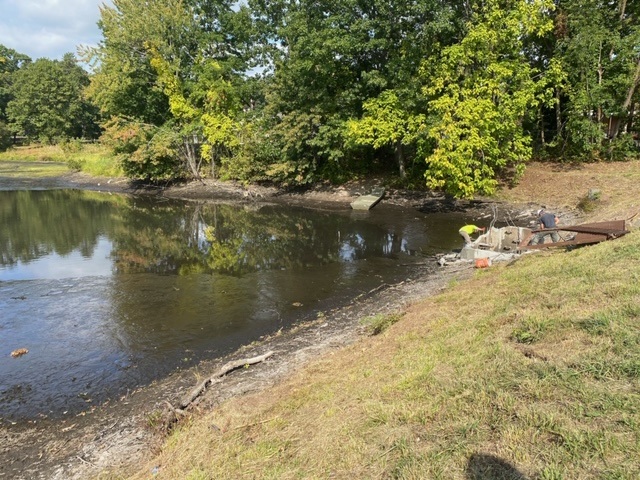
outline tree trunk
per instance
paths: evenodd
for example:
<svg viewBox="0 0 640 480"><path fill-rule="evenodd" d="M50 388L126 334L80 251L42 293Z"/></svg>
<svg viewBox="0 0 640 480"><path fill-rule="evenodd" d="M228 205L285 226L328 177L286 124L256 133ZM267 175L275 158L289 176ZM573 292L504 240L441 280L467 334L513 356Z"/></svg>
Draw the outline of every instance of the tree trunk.
<svg viewBox="0 0 640 480"><path fill-rule="evenodd" d="M556 124L556 135L558 140L561 138L562 128L561 100L560 91L557 87L556 90L556 102L555 106Z"/></svg>
<svg viewBox="0 0 640 480"><path fill-rule="evenodd" d="M212 146L211 153L211 171L212 179L216 180L216 154L217 148L214 146Z"/></svg>
<svg viewBox="0 0 640 480"><path fill-rule="evenodd" d="M540 135L541 146L541 150L544 150L545 146L545 125L543 111L542 107L540 105L538 115L539 115Z"/></svg>
<svg viewBox="0 0 640 480"><path fill-rule="evenodd" d="M634 123L635 119L635 113L638 109L638 104L635 104L635 103L631 106L630 110L630 114L628 118L626 129L627 132L632 132L633 130Z"/></svg>
<svg viewBox="0 0 640 480"><path fill-rule="evenodd" d="M640 78L640 60L639 60L631 87L627 92L627 96L623 105L623 111L629 112L629 107L631 103L634 92L638 85ZM620 126L622 122L622 116L616 116L611 124L609 134L609 138L612 139L616 138L619 134ZM620 0L619 7L620 12L619 19L620 23L622 24L624 20L627 0ZM610 57L613 56L614 51L612 46Z"/></svg>
<svg viewBox="0 0 640 480"><path fill-rule="evenodd" d="M619 7L620 5L620 15L619 19L621 23L624 19L626 7L627 0L620 0Z"/></svg>
<svg viewBox="0 0 640 480"><path fill-rule="evenodd" d="M404 155L401 141L397 140L394 147L394 155L398 165L400 177L404 180L406 177L406 171Z"/></svg>
<svg viewBox="0 0 640 480"><path fill-rule="evenodd" d="M633 80L627 92L626 98L622 106L622 110L625 112L629 112L629 107L631 106L634 93L640 82L640 58L637 63L636 68ZM618 135L622 118L621 116L617 116L614 120L611 130L611 134L610 138L614 138Z"/></svg>
<svg viewBox="0 0 640 480"><path fill-rule="evenodd" d="M600 42L600 45L598 59L598 65L597 69L598 75L598 86L602 86L603 77L602 54L602 42ZM602 121L602 105L599 104L597 108L597 123L600 125Z"/></svg>
<svg viewBox="0 0 640 480"><path fill-rule="evenodd" d="M196 179L200 179L199 170L199 166L196 157L196 149L193 141L188 135L183 141L184 153L189 170Z"/></svg>

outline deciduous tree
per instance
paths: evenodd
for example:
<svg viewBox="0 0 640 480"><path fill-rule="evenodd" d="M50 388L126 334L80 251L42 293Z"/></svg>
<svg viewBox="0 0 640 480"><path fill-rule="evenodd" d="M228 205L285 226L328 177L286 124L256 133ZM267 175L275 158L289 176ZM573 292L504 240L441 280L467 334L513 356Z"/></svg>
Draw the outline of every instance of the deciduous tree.
<svg viewBox="0 0 640 480"><path fill-rule="evenodd" d="M488 0L478 4L469 24L467 33L461 41L444 49L440 58L426 64L423 74L429 78L425 92L431 99L429 107L437 116L429 132L435 143L435 149L427 158L426 181L431 188L440 189L454 196L470 198L477 194L491 194L497 189L498 175L512 168L516 174L522 171L524 164L531 156L530 137L523 129L523 121L527 112L538 104L546 84L540 72L533 69L524 53L524 38L542 36L553 27L548 13L554 6L549 0Z"/></svg>
<svg viewBox="0 0 640 480"><path fill-rule="evenodd" d="M12 99L11 90L11 86L13 82L13 74L21 68L30 63L31 59L27 55L21 54L12 49L8 48L0 44L0 121L7 121L6 111L7 103Z"/></svg>
<svg viewBox="0 0 640 480"><path fill-rule="evenodd" d="M600 0L561 0L558 7L559 13L556 27L557 43L556 58L561 61L568 80L559 86L559 97L563 99L561 114L561 121L566 125L556 143L558 154L581 158L592 158L606 155L612 144L616 144L621 133L628 133L632 130L640 83L640 3L621 0L612 2Z"/></svg>
<svg viewBox="0 0 640 480"><path fill-rule="evenodd" d="M138 2L134 0L115 0L112 7L103 6L100 24L105 38L100 47L93 52L99 63L90 94L106 114L114 115L172 130L179 141L170 143L176 148L174 154L192 176L200 177L202 164L212 162L211 150L222 143L229 147L235 139L228 131L229 121L234 121L238 102L234 88L241 80L246 69L246 61L243 57L245 38L243 18L247 16L246 8L235 9L231 0L181 0ZM130 100L121 100L124 92L131 92ZM148 99L154 100L146 105L153 108L138 108ZM223 139L220 134L222 123L227 131Z"/></svg>
<svg viewBox="0 0 640 480"><path fill-rule="evenodd" d="M69 53L65 55L61 61L42 58L26 65L14 73L11 89L12 99L7 104L7 116L15 130L32 138L38 138L53 144L58 138L96 138L98 131L96 123L96 111L84 98L84 89L89 83L88 73L77 65L74 55Z"/></svg>
<svg viewBox="0 0 640 480"><path fill-rule="evenodd" d="M439 45L452 42L459 27L462 11L458 3L427 0L404 2L342 0L302 1L282 0L271 2L257 0L249 2L258 20L265 29L266 49L271 48L269 67L273 68L273 78L268 95L267 115L272 120L270 136L276 135L282 145L280 162L272 167L279 172L287 172L300 182L307 182L328 171L365 168L374 154L392 167L395 159L396 169L402 174L405 163L402 151L403 141L411 143L413 139L405 132L386 136L389 125L403 118L402 122L412 122L411 117L420 114L420 86L417 82L417 73L421 61L439 49ZM387 114L376 127L377 117L370 113L383 110ZM346 121L358 121L365 114L359 129L354 122L347 130ZM368 155L362 155L362 144L369 148ZM347 131L354 142L346 142ZM384 131L383 137L376 136Z"/></svg>

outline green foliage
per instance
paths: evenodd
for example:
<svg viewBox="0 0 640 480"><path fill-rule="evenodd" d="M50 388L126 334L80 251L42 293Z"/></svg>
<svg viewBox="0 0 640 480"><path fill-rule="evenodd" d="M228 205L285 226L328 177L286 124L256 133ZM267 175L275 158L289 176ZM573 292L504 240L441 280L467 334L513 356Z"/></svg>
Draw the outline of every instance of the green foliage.
<svg viewBox="0 0 640 480"><path fill-rule="evenodd" d="M181 140L178 133L169 128L161 128L138 122L115 117L105 125L105 130L101 139L113 152L127 177L137 180L156 182L173 180L180 177L183 173L182 166L179 159L178 149Z"/></svg>
<svg viewBox="0 0 640 480"><path fill-rule="evenodd" d="M317 151L311 148L310 142L315 139L316 146L320 143L320 139L315 138L318 134L320 126L324 123L323 118L317 114L309 114L297 111L281 117L280 121L273 129L273 134L276 138L276 142L282 144L282 151L277 161L269 165L265 173L270 178L284 185L305 185L317 180L318 160Z"/></svg>
<svg viewBox="0 0 640 480"><path fill-rule="evenodd" d="M239 91L240 73L246 68L243 56L247 33L246 8L233 9L233 2L226 0L204 1L157 0L142 3L131 0L115 0L113 6L102 9L101 27L105 36L104 44L90 53L101 62L88 92L106 115L133 118L136 122L157 125L160 129L147 131L149 143L136 145L142 150L125 161L130 166L134 156L136 168L124 168L128 175L145 176L143 171L147 166L153 170L146 175L149 179L165 179L168 175L200 177L204 166L211 164L212 174L220 153L228 154L237 146L238 126L236 118L240 109ZM152 139L158 133L161 137Z"/></svg>
<svg viewBox="0 0 640 480"><path fill-rule="evenodd" d="M19 53L12 49L8 48L0 44L0 122L6 122L8 119L6 112L7 104L13 97L11 89L14 80L12 75L21 68L30 63L31 59L27 56Z"/></svg>
<svg viewBox="0 0 640 480"><path fill-rule="evenodd" d="M133 121L129 119L117 117L113 117L109 121L105 123L105 128L101 138L101 142L112 150L114 154L118 155L125 154L129 155L133 153L145 143L147 142L151 135L149 131L153 130L153 126Z"/></svg>
<svg viewBox="0 0 640 480"><path fill-rule="evenodd" d="M640 149L632 135L628 133L623 133L604 143L600 157L604 160L609 161L628 161L640 158Z"/></svg>
<svg viewBox="0 0 640 480"><path fill-rule="evenodd" d="M567 143L562 154L571 159L577 159L583 161L593 161L598 159L601 142L604 135L600 126L590 118L570 111L567 123L567 130L566 139L558 138L558 142L566 141ZM552 146L556 146L555 142Z"/></svg>
<svg viewBox="0 0 640 480"><path fill-rule="evenodd" d="M11 89L12 99L8 102L6 111L11 124L15 130L31 138L36 138L53 145L60 138L93 138L97 135L96 114L94 107L84 100L83 90L89 81L87 73L77 65L73 54L67 54L62 61L43 59L28 64L13 74L13 83Z"/></svg>
<svg viewBox="0 0 640 480"><path fill-rule="evenodd" d="M362 324L366 326L370 331L372 335L377 335L382 333L388 329L391 326L396 323L401 319L401 315L395 314L380 314L372 317L368 317L362 320Z"/></svg>
<svg viewBox="0 0 640 480"><path fill-rule="evenodd" d="M83 145L81 139L63 139L59 144L59 146L65 155L66 159L66 163L70 170L75 171L82 171L85 162L83 158L78 155L79 153L83 151Z"/></svg>
<svg viewBox="0 0 640 480"><path fill-rule="evenodd" d="M305 183L321 176L335 176L338 171L365 171L379 165L384 165L387 171L399 171L404 174L404 163L412 164L415 147L410 126L419 123L421 96L417 76L420 61L437 51L439 39L445 44L452 40L451 33L458 31L459 6L428 0L417 2L391 2L376 0L364 3L356 0L301 1L297 2L284 0L279 2L250 1L273 68L273 78L268 87L266 112L274 121L273 131L283 145L282 159L271 169L277 179L288 178L290 183ZM386 112L384 120L376 120L376 111ZM399 133L390 132L397 124L403 126ZM353 124L349 130L345 125L350 119Z"/></svg>
<svg viewBox="0 0 640 480"><path fill-rule="evenodd" d="M530 139L523 130L522 124L528 109L536 107L546 83L529 64L524 54L523 39L528 36L541 36L553 26L547 13L554 5L547 0L517 1L506 12L498 0L485 2L468 27L468 31L462 41L443 50L441 57L426 64L423 74L429 83L424 92L431 98L430 107L437 116L428 134L436 141L435 149L427 158L426 180L429 187L442 190L456 197L470 198L477 194L492 194L498 185L497 176L508 169L514 169L516 175L523 171L524 164L532 155Z"/></svg>
<svg viewBox="0 0 640 480"><path fill-rule="evenodd" d="M229 156L221 158L219 174L221 178L239 180L245 182L257 182L274 180L265 173L270 166L278 163L281 158L282 146L274 136L269 134L268 130L262 127L258 120L251 123L242 122L238 138L239 144L233 156Z"/></svg>
<svg viewBox="0 0 640 480"><path fill-rule="evenodd" d="M127 161L122 160L122 164L125 174L131 178L143 180L148 180L153 182L170 181L183 178L184 174L183 164L179 159L179 150L182 141L182 137L170 128L159 128L150 140L141 148L136 151Z"/></svg>
<svg viewBox="0 0 640 480"><path fill-rule="evenodd" d="M363 105L364 114L359 120L352 119L347 122L347 140L359 145L368 145L378 150L386 146L394 149L401 178L406 176L406 170L404 154L404 147L418 144L426 135L426 118L423 113L411 112L407 107L410 102L401 99L397 91L385 90L377 97L366 101Z"/></svg>
<svg viewBox="0 0 640 480"><path fill-rule="evenodd" d="M179 177L210 175L245 181L271 181L290 186L305 185L324 179L344 180L361 173L395 174L403 184L422 184L460 198L493 193L501 180L516 181L533 155L584 160L614 160L638 158L640 150L632 138L639 132L633 112L638 101L640 25L639 2L603 2L599 0L499 0L460 2L429 0L403 2L344 0L251 0L239 7L230 0L116 0L101 10L100 24L104 38L99 47L85 51L94 68L87 94L105 118L121 117L177 132L169 143L166 135L154 144L171 148L147 148L142 158L156 152L164 157L155 163L168 165L168 150L175 151ZM13 62L10 76L0 77L0 108L5 83L29 65ZM50 143L64 135L44 135ZM138 165L156 165L150 158ZM156 171L148 177L165 177Z"/></svg>
<svg viewBox="0 0 640 480"><path fill-rule="evenodd" d="M520 326L513 330L512 337L516 342L526 344L534 343L542 339L543 336L548 327L548 322L535 318L533 319L528 319Z"/></svg>
<svg viewBox="0 0 640 480"><path fill-rule="evenodd" d="M11 132L5 122L0 121L0 152L3 152L10 148L12 144L12 138Z"/></svg>
<svg viewBox="0 0 640 480"><path fill-rule="evenodd" d="M74 139L66 138L59 142L59 146L65 154L77 153L83 151L83 145L81 139Z"/></svg>
<svg viewBox="0 0 640 480"><path fill-rule="evenodd" d="M355 143L372 146L377 149L387 145L393 145L399 142L407 144L415 140L424 124L425 120L424 114L413 116L403 108L403 104L395 91L387 90L382 92L379 96L364 103L363 107L364 113L360 119L347 121L347 127L348 135Z"/></svg>
<svg viewBox="0 0 640 480"><path fill-rule="evenodd" d="M559 2L559 12L556 24L556 39L554 57L561 62L567 75L566 80L557 84L560 113L567 128L561 129L552 145L558 154L581 160L618 158L638 155L638 147L632 148L630 143L617 152L608 141L616 139L632 126L640 81L640 60L637 47L640 43L640 5L636 2L603 2L599 0L564 0Z"/></svg>
<svg viewBox="0 0 640 480"><path fill-rule="evenodd" d="M77 158L78 157L70 157L72 158L68 158L66 163L69 169L76 172L82 171L83 167L83 162L82 160Z"/></svg>
<svg viewBox="0 0 640 480"><path fill-rule="evenodd" d="M99 108L103 116L108 119L115 116L135 118L145 123L160 125L167 119L168 109L168 100L157 84L156 76L151 66L146 42L152 38L152 34L163 34L154 31L159 25L153 24L159 12L156 3L143 3L126 0L116 0L109 6L102 7L99 25L103 35L102 45L86 52L86 60L95 65L95 71L91 78L91 82L86 94Z"/></svg>
<svg viewBox="0 0 640 480"><path fill-rule="evenodd" d="M599 204L599 196L592 196L587 194L580 199L577 205L577 208L586 213L591 213L596 210Z"/></svg>

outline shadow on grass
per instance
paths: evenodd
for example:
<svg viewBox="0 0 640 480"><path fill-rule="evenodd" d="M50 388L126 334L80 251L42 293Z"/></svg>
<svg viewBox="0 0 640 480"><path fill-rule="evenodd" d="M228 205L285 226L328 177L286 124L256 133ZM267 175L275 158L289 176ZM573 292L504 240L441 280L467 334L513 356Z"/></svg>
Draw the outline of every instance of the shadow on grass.
<svg viewBox="0 0 640 480"><path fill-rule="evenodd" d="M509 463L495 456L486 454L472 454L468 461L466 471L466 478L469 480L530 480L526 476Z"/></svg>

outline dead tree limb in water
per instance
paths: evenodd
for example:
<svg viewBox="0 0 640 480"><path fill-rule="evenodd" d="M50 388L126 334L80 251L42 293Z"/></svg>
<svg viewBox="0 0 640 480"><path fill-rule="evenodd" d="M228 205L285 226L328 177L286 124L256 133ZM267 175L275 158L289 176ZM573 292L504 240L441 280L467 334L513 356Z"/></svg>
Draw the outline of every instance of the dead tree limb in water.
<svg viewBox="0 0 640 480"><path fill-rule="evenodd" d="M247 359L242 359L229 362L222 367L214 374L202 382L186 397L182 401L180 405L180 409L184 409L192 403L206 389L208 385L212 383L217 379L236 369L246 366L256 364L264 361L274 353L272 350L260 356Z"/></svg>

